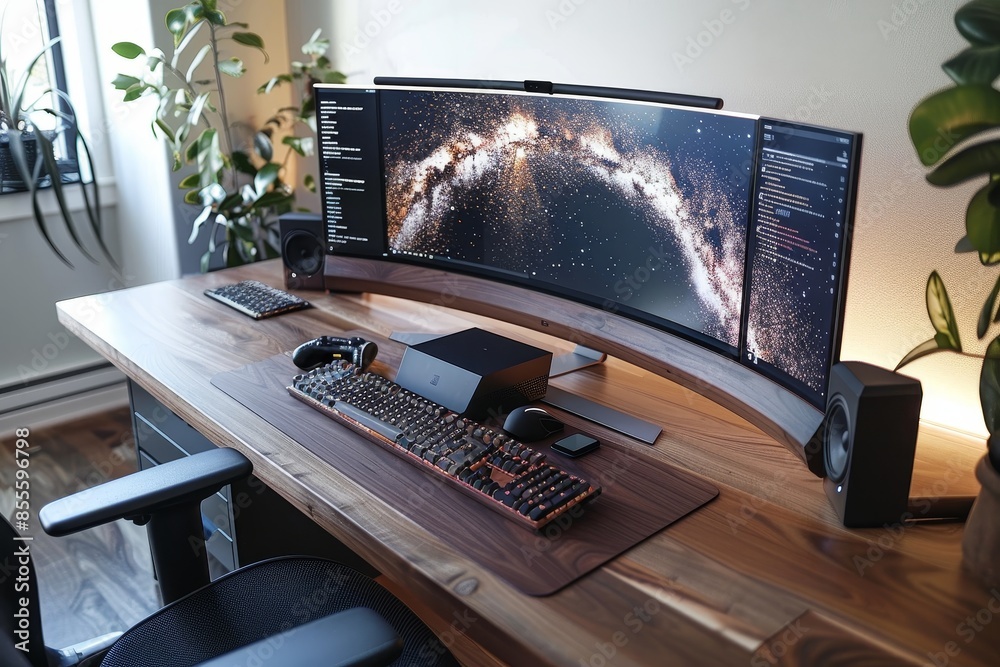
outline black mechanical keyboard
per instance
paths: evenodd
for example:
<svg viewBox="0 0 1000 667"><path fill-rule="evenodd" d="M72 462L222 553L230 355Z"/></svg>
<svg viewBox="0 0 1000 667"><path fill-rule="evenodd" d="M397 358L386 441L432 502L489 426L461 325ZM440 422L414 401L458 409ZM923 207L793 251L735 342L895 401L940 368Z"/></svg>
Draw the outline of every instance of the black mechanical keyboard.
<svg viewBox="0 0 1000 667"><path fill-rule="evenodd" d="M299 297L257 281L248 280L237 283L204 290L206 295L239 311L255 319L261 319L292 311L309 307L309 302Z"/></svg>
<svg viewBox="0 0 1000 667"><path fill-rule="evenodd" d="M520 525L536 530L570 509L599 495L600 488L545 461L545 454L534 450L499 431L465 418L372 372L359 373L357 367L342 360L294 377L288 389L291 395L405 459L423 470L444 480Z"/></svg>

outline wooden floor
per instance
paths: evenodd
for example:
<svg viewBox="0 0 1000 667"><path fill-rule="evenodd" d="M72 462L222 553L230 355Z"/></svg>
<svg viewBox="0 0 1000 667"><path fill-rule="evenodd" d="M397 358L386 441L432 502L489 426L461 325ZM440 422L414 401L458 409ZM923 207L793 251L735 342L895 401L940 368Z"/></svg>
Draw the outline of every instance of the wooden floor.
<svg viewBox="0 0 1000 667"><path fill-rule="evenodd" d="M43 632L46 644L53 647L65 647L109 632L123 631L159 607L158 594L153 576L145 529L124 520L62 538L52 538L44 534L37 522L37 512L46 503L74 492L137 470L128 409L123 408L86 419L35 431L29 423L24 425L30 432L31 526L28 533L35 537L33 551L39 590ZM0 448L0 510L9 518L13 514L14 438L5 433Z"/></svg>

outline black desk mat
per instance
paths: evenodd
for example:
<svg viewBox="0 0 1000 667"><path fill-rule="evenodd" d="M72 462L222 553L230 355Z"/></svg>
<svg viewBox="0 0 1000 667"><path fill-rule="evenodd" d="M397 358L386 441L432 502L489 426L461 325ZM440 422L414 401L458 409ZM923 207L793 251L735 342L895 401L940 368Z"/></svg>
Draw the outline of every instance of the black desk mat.
<svg viewBox="0 0 1000 667"><path fill-rule="evenodd" d="M583 508L577 508L535 532L518 525L379 446L290 396L285 388L298 371L286 355L281 355L212 377L211 383L434 535L449 546L500 577L525 594L541 597L555 592L715 498L719 489L688 473L611 443L604 443L599 450L574 461L550 452L552 462L603 487L602 495ZM532 449L548 451L548 444L531 443Z"/></svg>

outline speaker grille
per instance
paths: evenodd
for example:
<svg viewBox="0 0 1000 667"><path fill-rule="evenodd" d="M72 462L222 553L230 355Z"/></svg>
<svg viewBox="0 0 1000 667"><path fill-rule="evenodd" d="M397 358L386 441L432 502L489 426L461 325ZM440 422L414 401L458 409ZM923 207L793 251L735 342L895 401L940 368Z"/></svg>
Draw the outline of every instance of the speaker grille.
<svg viewBox="0 0 1000 667"><path fill-rule="evenodd" d="M835 393L829 400L825 422L823 439L825 456L824 457L827 477L834 482L842 482L848 469L849 455L851 443L851 435L850 410L843 396Z"/></svg>
<svg viewBox="0 0 1000 667"><path fill-rule="evenodd" d="M293 231L285 238L282 251L283 260L288 268L303 277L310 277L319 272L323 266L324 253L321 245L316 237L304 231Z"/></svg>
<svg viewBox="0 0 1000 667"><path fill-rule="evenodd" d="M482 403L492 408L502 407L505 411L543 397L547 391L548 375L542 375L490 393L483 399Z"/></svg>

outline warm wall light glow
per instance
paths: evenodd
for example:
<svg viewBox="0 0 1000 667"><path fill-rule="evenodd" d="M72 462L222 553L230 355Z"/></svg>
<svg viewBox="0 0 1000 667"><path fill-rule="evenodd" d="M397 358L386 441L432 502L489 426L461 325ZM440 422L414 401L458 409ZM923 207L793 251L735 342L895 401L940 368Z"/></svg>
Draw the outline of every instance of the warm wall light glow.
<svg viewBox="0 0 1000 667"><path fill-rule="evenodd" d="M900 370L903 374L920 379L923 393L921 419L947 428L983 438L988 435L983 419L979 397L979 377L982 360L975 357L942 352L916 361ZM841 359L861 359L891 369L902 355L883 358L873 358L874 341L852 340L845 336ZM918 319L913 325L914 330L923 332L929 325ZM869 321L868 325L874 328L875 322ZM853 326L845 326L845 332ZM849 315L847 324L852 323ZM858 324L856 317L853 325Z"/></svg>

